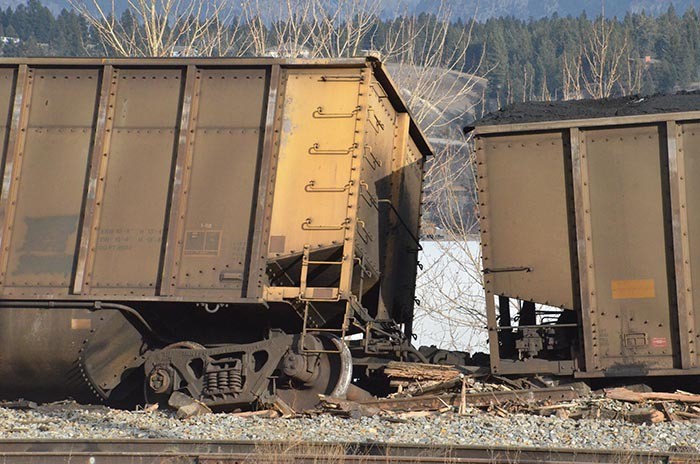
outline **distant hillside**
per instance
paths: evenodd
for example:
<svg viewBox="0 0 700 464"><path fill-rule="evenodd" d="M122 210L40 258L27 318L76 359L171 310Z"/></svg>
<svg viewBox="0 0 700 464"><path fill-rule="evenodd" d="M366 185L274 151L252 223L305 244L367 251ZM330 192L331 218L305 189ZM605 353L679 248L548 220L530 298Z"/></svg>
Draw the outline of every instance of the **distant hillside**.
<svg viewBox="0 0 700 464"><path fill-rule="evenodd" d="M462 17L473 17L475 10L477 19L485 19L495 17L513 16L519 19L538 18L550 16L556 13L560 16L578 16L584 11L590 16L597 16L602 12L603 0L449 0L452 11ZM627 12L638 13L645 11L655 15L665 12L672 4L680 14L691 7L700 7L700 0L608 0L604 2L606 16L611 17L615 16L619 17L624 16ZM413 12L433 12L439 2L432 0L408 0L404 3L400 0L392 0L398 4L409 3L413 4Z"/></svg>
<svg viewBox="0 0 700 464"><path fill-rule="evenodd" d="M539 18L556 14L563 16L578 16L584 11L590 16L597 16L601 11L602 0L446 0L449 8L455 18L471 18L475 15L480 20L496 17L513 16L519 19ZM656 15L666 11L672 4L680 14L691 7L700 8L700 0L605 0L606 16L623 16L628 12L640 12L645 11ZM377 0L380 4L381 16L388 18L403 14L433 13L437 11L441 2L437 0ZM64 8L71 9L70 0L45 0L41 2L56 13ZM279 7L279 0L258 0L264 11L275 12ZM21 0L0 0L0 6L4 9L9 6L14 7L25 2ZM118 10L125 8L129 0L116 0ZM237 9L244 0L239 0L233 3ZM326 0L331 4L348 0ZM100 0L100 4L109 5L110 0Z"/></svg>

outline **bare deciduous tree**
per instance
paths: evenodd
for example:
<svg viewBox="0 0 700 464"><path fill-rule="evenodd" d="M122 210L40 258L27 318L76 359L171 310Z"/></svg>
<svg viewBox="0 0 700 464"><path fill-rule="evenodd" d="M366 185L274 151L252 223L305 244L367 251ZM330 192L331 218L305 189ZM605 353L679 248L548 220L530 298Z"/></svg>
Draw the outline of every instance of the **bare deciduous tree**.
<svg viewBox="0 0 700 464"><path fill-rule="evenodd" d="M177 54L184 56L199 55L227 55L237 47L236 54L240 54L249 48L247 41L241 40L241 22L233 16L232 11L224 0L128 0L128 7L123 13L118 14L114 0L110 2L108 10L97 0L70 0L74 8L84 17L102 45L101 53L125 56L148 56L159 57Z"/></svg>
<svg viewBox="0 0 700 464"><path fill-rule="evenodd" d="M443 1L436 16L421 21L416 17L405 15L395 19L386 33L385 47L380 50L415 117L433 143L435 155L427 164L425 180L425 203L431 211L426 211L440 229L437 240L423 244L426 250L421 258L425 265L419 276L417 292L422 304L416 312L415 329L445 348L468 350L483 346L485 319L480 250L478 243L478 226L474 212L467 209L474 204L475 181L473 159L469 156L468 139L461 131L464 122L474 118L485 84L481 61L470 67L467 58L474 22L458 31L453 43L448 40L449 34L455 32L450 23L451 11Z"/></svg>
<svg viewBox="0 0 700 464"><path fill-rule="evenodd" d="M642 69L640 60L632 58L629 54L629 49L627 37L615 41L613 28L610 22L602 15L593 24L587 34L588 38L582 45L578 55L572 56L563 55L563 94L565 99L598 98L608 98L617 94L624 95L637 92L641 89L642 77Z"/></svg>

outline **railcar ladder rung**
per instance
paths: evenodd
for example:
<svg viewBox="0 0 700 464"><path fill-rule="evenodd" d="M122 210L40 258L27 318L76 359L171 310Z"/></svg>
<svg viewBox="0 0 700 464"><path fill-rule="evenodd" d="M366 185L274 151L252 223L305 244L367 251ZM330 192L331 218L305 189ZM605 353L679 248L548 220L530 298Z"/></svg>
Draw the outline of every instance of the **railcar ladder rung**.
<svg viewBox="0 0 700 464"><path fill-rule="evenodd" d="M324 350L310 349L305 346L306 335L310 335L326 333L335 334L342 340L344 340L346 334L351 308L349 303L346 303L346 307L342 323L340 328L327 328L309 327L310 318L309 320L310 311L309 310L312 305L311 301L305 301L304 304L302 333L301 344L301 351L305 353L319 353L340 354L340 350Z"/></svg>

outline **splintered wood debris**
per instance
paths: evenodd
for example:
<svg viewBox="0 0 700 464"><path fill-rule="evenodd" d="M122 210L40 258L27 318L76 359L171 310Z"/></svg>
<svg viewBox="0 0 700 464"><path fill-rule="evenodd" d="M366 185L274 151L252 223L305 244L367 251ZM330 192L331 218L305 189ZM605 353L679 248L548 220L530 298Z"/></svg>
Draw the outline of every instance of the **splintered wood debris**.
<svg viewBox="0 0 700 464"><path fill-rule="evenodd" d="M320 411L353 418L380 415L399 422L409 418L430 416L451 413L462 415L487 414L504 417L516 414L554 415L561 418L579 419L622 420L632 423L655 423L669 421L700 420L700 395L679 391L674 393L654 392L642 385L592 392L588 386L581 382L558 384L555 380L539 377L519 379L509 379L462 367L426 364L392 362L384 369L391 385L398 391L386 398L363 401L350 401L322 396Z"/></svg>

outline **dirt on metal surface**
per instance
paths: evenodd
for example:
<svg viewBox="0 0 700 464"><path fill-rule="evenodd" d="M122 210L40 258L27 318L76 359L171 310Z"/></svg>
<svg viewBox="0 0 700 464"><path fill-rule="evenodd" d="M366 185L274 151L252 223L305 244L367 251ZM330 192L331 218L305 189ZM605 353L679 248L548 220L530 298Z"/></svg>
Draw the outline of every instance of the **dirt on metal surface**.
<svg viewBox="0 0 700 464"><path fill-rule="evenodd" d="M497 125L566 120L583 119L681 112L700 110L700 90L691 92L679 92L675 94L660 94L648 96L635 95L616 98L600 99L596 100L588 99L569 101L543 102L525 102L508 105L497 111L493 112L474 122L471 126Z"/></svg>

